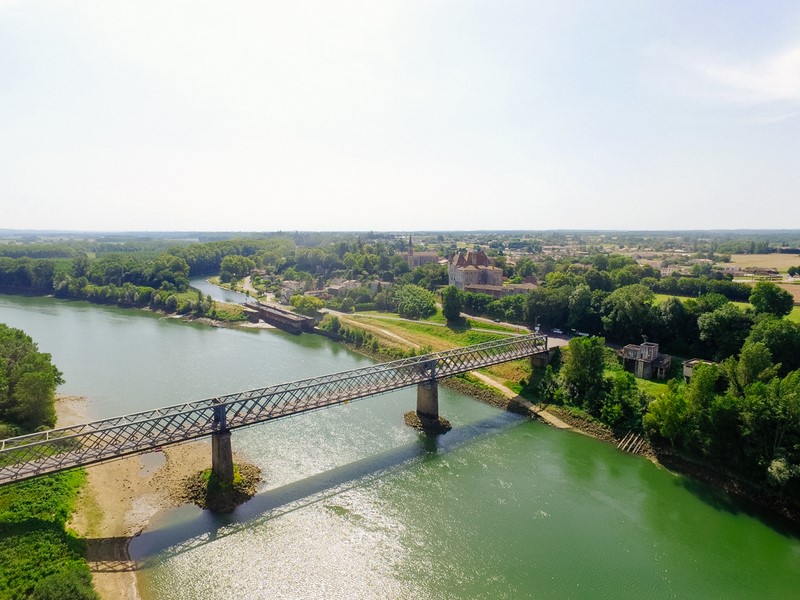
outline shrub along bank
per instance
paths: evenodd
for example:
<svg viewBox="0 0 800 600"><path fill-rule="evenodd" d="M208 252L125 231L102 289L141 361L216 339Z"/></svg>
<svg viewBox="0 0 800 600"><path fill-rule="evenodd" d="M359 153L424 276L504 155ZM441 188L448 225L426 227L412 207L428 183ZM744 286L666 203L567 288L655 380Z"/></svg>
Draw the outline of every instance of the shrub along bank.
<svg viewBox="0 0 800 600"><path fill-rule="evenodd" d="M39 600L87 600L100 598L93 589L91 576L85 558L85 542L64 528L73 508L78 490L85 481L85 471L73 470L11 485L0 487L0 597L12 600L31 598Z"/></svg>
<svg viewBox="0 0 800 600"><path fill-rule="evenodd" d="M97 598L85 558L84 542L64 528L74 505L77 492L86 478L83 469L66 472L0 487L0 598L68 599L77 600ZM52 365L49 354L39 352L36 343L22 331L0 324L0 439L55 425L54 390L62 381L61 373Z"/></svg>

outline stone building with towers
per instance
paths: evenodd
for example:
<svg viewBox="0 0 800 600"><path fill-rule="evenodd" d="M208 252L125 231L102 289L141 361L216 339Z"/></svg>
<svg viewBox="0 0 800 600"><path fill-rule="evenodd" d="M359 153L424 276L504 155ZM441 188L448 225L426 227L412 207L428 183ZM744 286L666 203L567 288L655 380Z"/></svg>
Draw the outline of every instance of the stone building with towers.
<svg viewBox="0 0 800 600"><path fill-rule="evenodd" d="M503 286L503 273L502 269L492 266L488 257L482 250L458 253L448 262L448 283L464 291L473 286Z"/></svg>

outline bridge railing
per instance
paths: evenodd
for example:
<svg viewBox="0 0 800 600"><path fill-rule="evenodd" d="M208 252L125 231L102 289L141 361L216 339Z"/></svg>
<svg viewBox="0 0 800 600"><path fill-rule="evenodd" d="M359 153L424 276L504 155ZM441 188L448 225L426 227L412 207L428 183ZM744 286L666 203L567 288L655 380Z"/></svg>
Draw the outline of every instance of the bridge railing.
<svg viewBox="0 0 800 600"><path fill-rule="evenodd" d="M211 434L218 431L246 426L391 391L532 355L547 349L547 336L532 334L364 367L358 369L166 407L88 423L0 440L0 484L23 479L76 466L89 464Z"/></svg>

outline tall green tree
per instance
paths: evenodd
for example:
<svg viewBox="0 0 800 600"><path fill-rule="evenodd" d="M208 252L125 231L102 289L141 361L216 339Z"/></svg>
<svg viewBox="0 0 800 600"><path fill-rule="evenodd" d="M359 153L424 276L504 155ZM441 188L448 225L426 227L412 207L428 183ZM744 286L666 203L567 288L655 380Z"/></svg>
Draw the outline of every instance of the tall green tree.
<svg viewBox="0 0 800 600"><path fill-rule="evenodd" d="M784 376L800 367L800 323L770 316L761 319L754 325L749 334L746 343L752 343L761 342L769 349L772 354L773 359L781 364L780 374Z"/></svg>
<svg viewBox="0 0 800 600"><path fill-rule="evenodd" d="M757 282L749 299L757 313L766 313L781 317L788 315L792 310L794 301L792 294L773 283L772 282Z"/></svg>
<svg viewBox="0 0 800 600"><path fill-rule="evenodd" d="M599 415L604 400L604 354L605 340L601 337L578 337L570 340L561 371L561 374L567 394L573 404L584 407L587 411L594 415Z"/></svg>
<svg viewBox="0 0 800 600"><path fill-rule="evenodd" d="M548 287L532 290L526 297L526 303L525 320L533 324L538 316L539 323L552 327L562 327L566 325L569 314L569 300L572 289L569 285L555 288Z"/></svg>
<svg viewBox="0 0 800 600"><path fill-rule="evenodd" d="M651 334L655 319L655 313L653 308L654 294L649 288L639 283L618 288L607 297L604 302L604 315L602 320L607 337L620 341L637 343Z"/></svg>
<svg viewBox="0 0 800 600"><path fill-rule="evenodd" d="M683 302L679 298L671 297L657 307L657 323L659 327L659 339L661 343L668 344L674 342L678 342L683 347L688 346L696 335L692 330L692 320Z"/></svg>
<svg viewBox="0 0 800 600"><path fill-rule="evenodd" d="M436 263L428 263L415 268L411 271L403 276L403 281L417 285L431 291L448 284L448 273L447 266Z"/></svg>
<svg viewBox="0 0 800 600"><path fill-rule="evenodd" d="M603 421L613 426L639 430L642 422L642 414L645 402L643 397L638 388L635 377L627 371L620 370L615 372L609 381L609 387L604 397L600 415Z"/></svg>
<svg viewBox="0 0 800 600"><path fill-rule="evenodd" d="M397 311L400 316L408 318L424 318L432 316L436 313L436 309L435 298L433 293L417 285L409 284L408 285L400 286L395 290L395 301L397 305Z"/></svg>
<svg viewBox="0 0 800 600"><path fill-rule="evenodd" d="M601 290L610 292L613 288L613 282L609 274L605 271L594 268L590 268L584 275L584 279L587 285L589 285L592 290Z"/></svg>
<svg viewBox="0 0 800 600"><path fill-rule="evenodd" d="M297 312L308 315L312 315L325 305L324 301L319 298L302 294L295 294L290 299L290 303Z"/></svg>
<svg viewBox="0 0 800 600"><path fill-rule="evenodd" d="M255 262L249 257L238 255L230 255L223 258L220 265L220 280L227 283L233 279L239 279L250 273L255 267Z"/></svg>
<svg viewBox="0 0 800 600"><path fill-rule="evenodd" d="M22 331L0 324L0 420L18 424L28 431L42 426L51 427L55 424L54 393L57 386L64 382L61 372L52 364L50 354L38 352L38 347L32 339Z"/></svg>
<svg viewBox="0 0 800 600"><path fill-rule="evenodd" d="M686 446L687 429L687 423L690 417L690 411L685 392L686 388L685 384L673 381L669 381L668 390L655 400L649 404L643 419L645 431L654 439L662 438L668 441L675 447L680 448Z"/></svg>
<svg viewBox="0 0 800 600"><path fill-rule="evenodd" d="M445 317L448 322L456 322L460 320L464 304L463 295L459 289L452 285L445 287L442 293L442 311Z"/></svg>
<svg viewBox="0 0 800 600"><path fill-rule="evenodd" d="M720 369L715 365L706 365L700 364L693 371L691 381L686 388L685 397L689 411L687 423L687 429L684 433L684 441L692 451L707 457L713 453L714 437L714 427L716 410L717 388L720 377Z"/></svg>
<svg viewBox="0 0 800 600"><path fill-rule="evenodd" d="M514 270L514 274L524 278L535 274L536 270L536 266L530 258L526 257L521 257L516 263Z"/></svg>
<svg viewBox="0 0 800 600"><path fill-rule="evenodd" d="M570 329L585 331L591 328L593 315L592 306L592 292L590 288L587 284L579 284L572 292L569 297L569 315L567 325Z"/></svg>
<svg viewBox="0 0 800 600"><path fill-rule="evenodd" d="M773 363L772 354L765 344L758 342L745 343L738 358L730 357L721 363L721 368L729 383L729 392L739 397L744 397L747 387L759 381L767 383L777 376L780 366Z"/></svg>
<svg viewBox="0 0 800 600"><path fill-rule="evenodd" d="M702 314L698 319L698 324L700 340L706 343L715 359L720 360L738 353L748 335L753 324L753 318L751 313L740 309L732 303L728 303L711 312Z"/></svg>
<svg viewBox="0 0 800 600"><path fill-rule="evenodd" d="M769 469L775 459L781 457L787 457L790 465L797 466L800 461L800 454L798 446L800 442L800 371L794 371L783 379L775 378L770 383L757 382L749 387L742 402L742 432L745 451L755 466L760 469L763 476L767 477Z"/></svg>
<svg viewBox="0 0 800 600"><path fill-rule="evenodd" d="M21 376L15 386L14 399L15 404L9 412L14 421L30 431L40 426L53 427L56 421L56 414L54 404L54 393L56 385L52 371L27 372Z"/></svg>

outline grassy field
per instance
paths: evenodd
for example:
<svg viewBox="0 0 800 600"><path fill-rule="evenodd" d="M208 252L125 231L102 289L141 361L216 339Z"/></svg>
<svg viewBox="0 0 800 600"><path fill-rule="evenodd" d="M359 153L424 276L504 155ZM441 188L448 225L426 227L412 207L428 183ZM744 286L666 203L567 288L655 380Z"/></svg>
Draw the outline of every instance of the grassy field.
<svg viewBox="0 0 800 600"><path fill-rule="evenodd" d="M795 299L795 305L792 311L786 318L796 322L800 322L800 293L800 285L782 285L779 287L783 287L792 293ZM692 298L679 296L673 296L666 294L655 294L655 304L659 305L666 301L669 297L675 297L685 302L686 301ZM731 302L735 305L741 308L752 307L751 303L743 302Z"/></svg>
<svg viewBox="0 0 800 600"><path fill-rule="evenodd" d="M420 346L427 346L437 351L506 338L505 335L473 330L471 327L461 326L443 326L433 322L386 319L363 314L356 316L349 316L348 320L355 323L363 323L369 325L372 329L381 329L389 331Z"/></svg>
<svg viewBox="0 0 800 600"><path fill-rule="evenodd" d="M528 331L522 327L511 327L497 323L482 320L465 318L462 322L452 327L464 329L484 329L494 331L510 333L524 333ZM395 313L380 311L365 311L352 313L354 318L372 317L390 320L398 320L399 316ZM434 324L442 326L448 326L447 321L440 309L436 314L431 317L421 321L411 321L414 322Z"/></svg>
<svg viewBox="0 0 800 600"><path fill-rule="evenodd" d="M243 307L239 305L220 302L215 302L215 318L222 321L231 322L246 321L246 315Z"/></svg>
<svg viewBox="0 0 800 600"><path fill-rule="evenodd" d="M434 351L439 351L507 338L503 333L519 333L518 329L511 328L494 323L467 320L464 324L457 326L446 326L446 321L440 312L429 320L423 321L398 320L396 314L371 312L348 315L345 322L349 325L364 326L368 331L379 338L381 344L393 347L400 347L399 341L391 336L397 336L419 347L426 347ZM499 380L515 383L530 376L529 361L523 360L494 366L483 371ZM488 329L499 332L496 334L485 331L477 331L473 328Z"/></svg>
<svg viewBox="0 0 800 600"><path fill-rule="evenodd" d="M791 284L779 283L778 286L792 294L794 301L795 305L800 304L800 284Z"/></svg>
<svg viewBox="0 0 800 600"><path fill-rule="evenodd" d="M681 296L674 296L666 294L655 294L655 304L660 305L668 299L674 297L679 299L684 302L693 298ZM731 303L741 308L752 307L751 303L745 302L738 302L734 301Z"/></svg>
<svg viewBox="0 0 800 600"><path fill-rule="evenodd" d="M784 274L790 266L800 266L800 256L793 254L781 254L773 253L771 254L739 254L731 255L731 264L743 267L774 268Z"/></svg>
<svg viewBox="0 0 800 600"><path fill-rule="evenodd" d="M512 389L519 392L521 379L529 379L531 375L531 366L529 360L518 360L510 362L499 364L483 370L488 374L498 379Z"/></svg>
<svg viewBox="0 0 800 600"><path fill-rule="evenodd" d="M642 379L637 379L637 385L639 389L645 392L654 398L658 398L662 394L667 391L668 387L666 383Z"/></svg>
<svg viewBox="0 0 800 600"><path fill-rule="evenodd" d="M237 304L215 301L215 318L221 321L230 322L238 322L246 320L246 314L243 307ZM198 299L198 295L197 290L192 289L188 291L176 294L176 296L180 302L190 301L195 303Z"/></svg>
<svg viewBox="0 0 800 600"><path fill-rule="evenodd" d="M179 302L191 301L192 302L197 302L198 298L198 293L195 289L191 289L184 292L177 292L174 294Z"/></svg>
<svg viewBox="0 0 800 600"><path fill-rule="evenodd" d="M685 302L685 301L691 299L688 297L674 296L667 294L655 294L655 304L658 305L663 304L668 298L675 297Z"/></svg>

